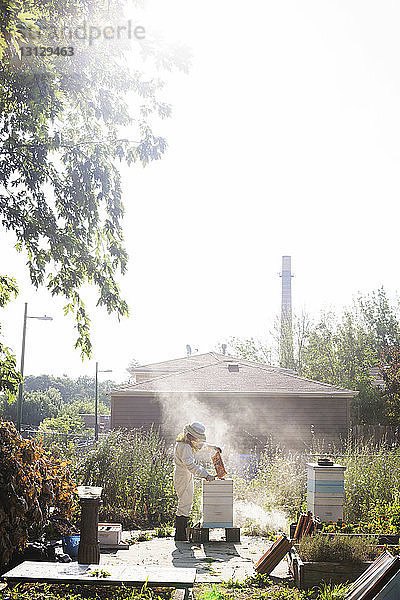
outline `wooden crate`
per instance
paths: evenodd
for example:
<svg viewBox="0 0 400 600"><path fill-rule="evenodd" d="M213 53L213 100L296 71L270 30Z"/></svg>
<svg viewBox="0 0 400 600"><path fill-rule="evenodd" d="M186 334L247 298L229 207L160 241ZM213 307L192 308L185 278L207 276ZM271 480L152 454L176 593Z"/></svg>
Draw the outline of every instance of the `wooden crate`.
<svg viewBox="0 0 400 600"><path fill-rule="evenodd" d="M122 525L117 523L98 523L98 539L101 545L116 545L120 544L122 535Z"/></svg>
<svg viewBox="0 0 400 600"><path fill-rule="evenodd" d="M221 480L209 481L203 480L202 497L202 507L203 517L202 528L229 528L233 527L233 484L232 480Z"/></svg>
<svg viewBox="0 0 400 600"><path fill-rule="evenodd" d="M339 583L354 582L372 563L372 561L368 561L358 564L349 563L323 562L303 562L294 547L289 551L289 567L294 579L296 587L300 589L308 589L314 586L318 586L324 582L336 584Z"/></svg>

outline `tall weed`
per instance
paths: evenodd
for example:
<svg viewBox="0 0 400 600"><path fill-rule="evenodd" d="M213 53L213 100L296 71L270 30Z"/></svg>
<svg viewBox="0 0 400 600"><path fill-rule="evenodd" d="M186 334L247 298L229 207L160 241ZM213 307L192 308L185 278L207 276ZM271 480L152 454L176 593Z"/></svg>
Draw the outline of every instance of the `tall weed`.
<svg viewBox="0 0 400 600"><path fill-rule="evenodd" d="M140 528L172 523L176 502L173 486L173 460L158 432L154 430L144 431L136 429L128 431L114 431L90 453L80 468L80 478L83 484L103 487L101 517L119 521L126 527Z"/></svg>
<svg viewBox="0 0 400 600"><path fill-rule="evenodd" d="M303 454L292 452L284 452L278 448L272 454L269 448L260 458L255 478L248 480L239 477L235 477L235 495L236 499L254 503L266 511L279 508L288 516L293 517L301 510L306 495L305 458Z"/></svg>
<svg viewBox="0 0 400 600"><path fill-rule="evenodd" d="M345 487L344 510L344 521L349 522L366 522L373 521L377 523L385 517L392 529L400 531L400 448L359 440L355 441L347 440L341 448L331 449L330 455L347 468L344 474ZM265 510L276 508L283 510L289 517L294 518L306 507L306 464L316 460L316 454L283 451L278 448L273 452L269 447L261 457L256 475L251 481L239 477L235 478L235 495L237 499L255 503Z"/></svg>

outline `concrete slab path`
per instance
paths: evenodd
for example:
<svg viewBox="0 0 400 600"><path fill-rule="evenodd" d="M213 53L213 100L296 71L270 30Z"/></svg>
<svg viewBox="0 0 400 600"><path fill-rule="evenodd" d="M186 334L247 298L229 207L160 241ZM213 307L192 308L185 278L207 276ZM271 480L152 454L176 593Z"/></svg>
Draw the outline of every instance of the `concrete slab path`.
<svg viewBox="0 0 400 600"><path fill-rule="evenodd" d="M242 581L247 577L255 574L253 566L258 559L265 553L272 543L264 538L242 536L241 543L231 543L215 541L212 537L209 543L201 544L186 542L176 542L171 538L154 538L149 541L138 542L130 546L129 550L107 551L102 551L100 565L129 565L174 567L181 568L196 568L197 574L196 582L217 582L226 581L230 579ZM289 578L288 563L285 558L271 573L271 577L284 580ZM216 536L216 530L212 530L212 536ZM124 531L124 538L129 537Z"/></svg>

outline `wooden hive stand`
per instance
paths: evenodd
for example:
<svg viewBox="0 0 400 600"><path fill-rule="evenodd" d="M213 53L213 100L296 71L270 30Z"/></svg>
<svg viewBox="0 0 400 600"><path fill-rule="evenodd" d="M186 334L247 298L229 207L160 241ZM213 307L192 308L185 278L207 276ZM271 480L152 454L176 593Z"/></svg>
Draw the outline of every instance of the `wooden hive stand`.
<svg viewBox="0 0 400 600"><path fill-rule="evenodd" d="M219 540L234 543L240 543L240 527L225 527L217 525L214 527L202 527L200 524L194 527L188 528L188 540L197 543L209 543L209 535L210 529L217 528L221 528L225 529L225 540Z"/></svg>

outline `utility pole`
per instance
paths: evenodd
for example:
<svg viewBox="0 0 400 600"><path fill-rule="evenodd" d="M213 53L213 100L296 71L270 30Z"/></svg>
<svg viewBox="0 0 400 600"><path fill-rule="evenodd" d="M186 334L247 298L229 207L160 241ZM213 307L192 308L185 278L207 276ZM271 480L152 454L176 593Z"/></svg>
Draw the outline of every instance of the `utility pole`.
<svg viewBox="0 0 400 600"><path fill-rule="evenodd" d="M26 302L24 309L23 330L22 343L21 355L20 372L23 379L24 371L25 350L26 334L26 329L27 319L35 319L48 321L52 321L53 318L45 315L43 316L27 316L27 308L28 304ZM23 397L23 380L19 386L17 405L17 429L19 433L21 430L22 419Z"/></svg>
<svg viewBox="0 0 400 600"><path fill-rule="evenodd" d="M98 363L96 360L95 379L95 439L97 442L98 438L98 428L99 430L98 423L98 373L102 373L111 372L113 371L111 369L103 370L99 370L98 367Z"/></svg>
<svg viewBox="0 0 400 600"><path fill-rule="evenodd" d="M98 362L96 362L95 383L95 439L97 442L98 438Z"/></svg>
<svg viewBox="0 0 400 600"><path fill-rule="evenodd" d="M21 431L22 413L23 391L23 385L24 365L25 349L26 333L27 311L27 303L25 303L24 312L23 328L22 345L21 355L20 372L22 377L22 381L19 385L18 397L17 408L17 431L19 432Z"/></svg>

